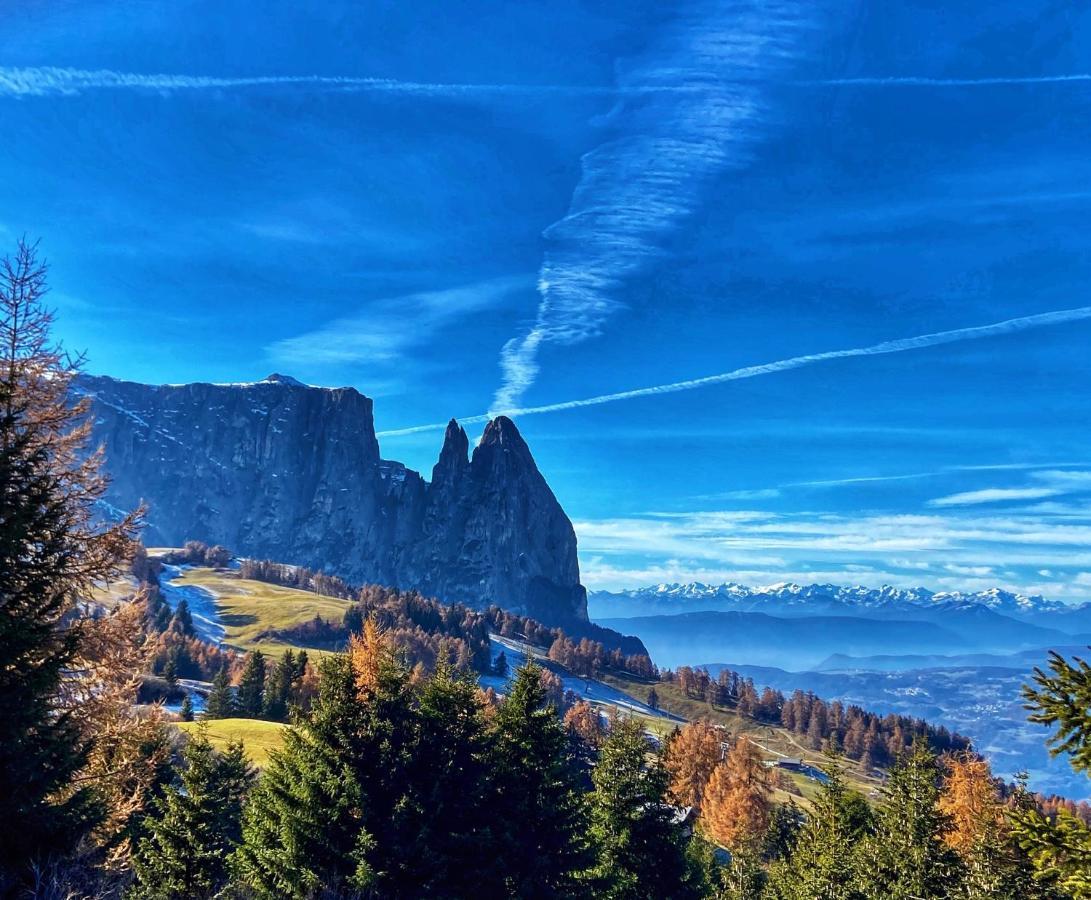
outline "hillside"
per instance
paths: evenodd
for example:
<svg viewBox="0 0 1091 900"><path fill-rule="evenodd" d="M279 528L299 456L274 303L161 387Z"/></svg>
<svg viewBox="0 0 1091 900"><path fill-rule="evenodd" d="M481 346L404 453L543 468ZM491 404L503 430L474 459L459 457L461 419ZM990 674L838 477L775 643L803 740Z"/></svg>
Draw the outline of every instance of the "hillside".
<svg viewBox="0 0 1091 900"><path fill-rule="evenodd" d="M745 735L756 741L768 762L791 758L804 758L808 764L820 768L832 762L826 754L805 748L789 731L738 713L686 698L675 685L653 682L614 672L595 677L577 674L549 657L545 648L495 634L491 636L491 658L495 660L502 651L508 660L509 676L501 677L487 673L478 676L481 684L503 694L511 674L528 655L558 676L562 692L588 701L606 713L638 718L649 731L663 740L680 722L705 716L724 728L726 739ZM317 617L338 621L353 604L349 600L317 595L312 592L239 577L237 571L199 566L170 567L162 580L163 593L172 605L184 597L192 609L195 605L221 624L218 640L228 647L244 651L259 650L274 658L286 649L306 650L309 655L320 655L330 650L311 641L286 641L274 635L310 623ZM261 765L269 749L278 745L277 724L240 718L210 722L210 739L223 745L229 739L240 739ZM779 801L811 797L819 782L803 773L786 771L783 777L794 786L791 793L778 790ZM876 777L865 775L857 762L842 760L852 785L868 796L881 783ZM649 692L653 684L659 695L658 710L648 705Z"/></svg>

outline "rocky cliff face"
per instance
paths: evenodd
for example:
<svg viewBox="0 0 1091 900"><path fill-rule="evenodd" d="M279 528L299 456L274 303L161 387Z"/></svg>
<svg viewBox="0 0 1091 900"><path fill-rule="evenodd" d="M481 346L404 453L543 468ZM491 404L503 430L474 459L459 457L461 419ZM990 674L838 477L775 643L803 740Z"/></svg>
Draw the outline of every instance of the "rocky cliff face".
<svg viewBox="0 0 1091 900"><path fill-rule="evenodd" d="M481 606L494 603L553 625L587 621L586 594L579 582L575 533L514 424L502 416L490 422L471 456L465 431L451 421L430 483L400 463L381 459L374 429L371 400L351 388L311 388L285 376L273 375L261 383L230 385L194 384L152 386L99 377L83 377L79 386L93 401L95 440L103 444L112 484L106 499L114 507L127 511L143 500L149 506L146 544L174 545L191 538L224 545L241 554L327 569L349 580L414 589L446 601Z"/></svg>

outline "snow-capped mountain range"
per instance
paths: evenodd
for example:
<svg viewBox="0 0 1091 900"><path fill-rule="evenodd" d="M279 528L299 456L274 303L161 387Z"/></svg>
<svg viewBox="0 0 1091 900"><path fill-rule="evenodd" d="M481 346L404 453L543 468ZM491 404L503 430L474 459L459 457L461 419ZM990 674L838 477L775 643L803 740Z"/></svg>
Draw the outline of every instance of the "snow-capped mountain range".
<svg viewBox="0 0 1091 900"><path fill-rule="evenodd" d="M731 583L716 585L692 583L667 583L615 592L597 591L588 595L592 616L598 618L656 615L709 610L761 612L777 615L845 614L850 615L884 614L905 611L984 608L1007 616L1033 618L1043 615L1072 613L1090 606L1075 607L1037 595L1026 595L995 588L980 592L934 592L922 587L902 588L887 585L877 588L823 584L800 585L793 583L779 583L757 587Z"/></svg>

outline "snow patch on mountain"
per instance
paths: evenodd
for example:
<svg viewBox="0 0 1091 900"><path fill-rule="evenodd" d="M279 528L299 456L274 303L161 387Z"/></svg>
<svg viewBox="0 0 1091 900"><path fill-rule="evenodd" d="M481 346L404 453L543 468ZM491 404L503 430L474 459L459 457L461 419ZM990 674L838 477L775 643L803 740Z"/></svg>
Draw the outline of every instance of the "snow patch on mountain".
<svg viewBox="0 0 1091 900"><path fill-rule="evenodd" d="M827 584L803 585L787 582L755 587L732 583L713 585L700 582L666 583L615 592L595 591L588 597L597 617L705 610L757 611L771 613L847 613L867 611L895 611L905 609L961 609L984 608L1006 615L1031 615L1071 610L1071 606L1036 595L1027 595L995 588L979 592L931 591L924 587L902 588L886 585L876 588Z"/></svg>

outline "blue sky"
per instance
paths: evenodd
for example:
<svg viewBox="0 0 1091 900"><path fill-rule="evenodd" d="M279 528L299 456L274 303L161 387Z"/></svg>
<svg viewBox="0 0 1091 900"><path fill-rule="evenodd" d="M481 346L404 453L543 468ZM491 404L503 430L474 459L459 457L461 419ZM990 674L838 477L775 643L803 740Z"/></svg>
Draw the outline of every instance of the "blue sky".
<svg viewBox="0 0 1091 900"><path fill-rule="evenodd" d="M516 417L551 484L578 527L584 582L598 588L667 580L826 581L974 589L997 585L1069 600L1091 599L1091 431L1088 207L1091 203L1091 13L1060 3L821 2L539 3L297 3L191 2L48 2L0 9L0 241L37 235L53 265L53 298L65 342L88 351L92 371L153 382L250 380L278 370L318 385L352 384L375 398L378 429L388 433L504 409L542 407L805 357L805 364L681 390ZM383 436L383 454L429 471L442 433L429 430ZM890 352L811 360L816 355L953 331L959 334Z"/></svg>

